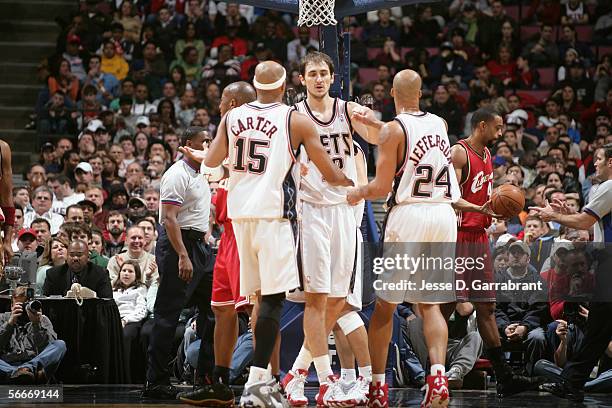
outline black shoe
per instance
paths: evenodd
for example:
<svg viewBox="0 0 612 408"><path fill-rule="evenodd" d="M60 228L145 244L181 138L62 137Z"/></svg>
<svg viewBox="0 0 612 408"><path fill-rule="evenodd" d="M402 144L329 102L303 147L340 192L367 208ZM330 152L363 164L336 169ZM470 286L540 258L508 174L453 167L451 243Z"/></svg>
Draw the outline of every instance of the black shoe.
<svg viewBox="0 0 612 408"><path fill-rule="evenodd" d="M21 367L12 374L10 378L10 383L18 385L29 385L34 384L35 380L35 375L30 369L25 367Z"/></svg>
<svg viewBox="0 0 612 408"><path fill-rule="evenodd" d="M576 389L566 384L560 383L548 383L546 384L542 384L539 388L541 391L548 392L558 397L566 399L575 402L583 402L584 398L584 391Z"/></svg>
<svg viewBox="0 0 612 408"><path fill-rule="evenodd" d="M533 378L514 374L506 379L498 379L496 386L497 396L499 398L503 398L526 391L537 389L542 380L539 376Z"/></svg>
<svg viewBox="0 0 612 408"><path fill-rule="evenodd" d="M170 384L156 384L146 383L142 393L142 398L154 399L167 400L175 400L178 393L177 388Z"/></svg>
<svg viewBox="0 0 612 408"><path fill-rule="evenodd" d="M210 407L230 407L234 406L235 397L232 390L227 385L220 383L213 384L207 384L201 386L192 392L187 392L179 394L179 399L184 402L192 405Z"/></svg>

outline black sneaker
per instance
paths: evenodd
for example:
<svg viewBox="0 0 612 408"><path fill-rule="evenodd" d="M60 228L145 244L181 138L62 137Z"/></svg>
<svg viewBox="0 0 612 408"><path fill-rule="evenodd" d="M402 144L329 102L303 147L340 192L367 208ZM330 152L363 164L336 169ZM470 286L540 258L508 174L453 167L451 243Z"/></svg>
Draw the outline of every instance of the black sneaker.
<svg viewBox="0 0 612 408"><path fill-rule="evenodd" d="M178 393L177 388L170 384L156 384L146 383L142 393L142 398L154 399L165 400L175 400Z"/></svg>
<svg viewBox="0 0 612 408"><path fill-rule="evenodd" d="M561 383L548 383L546 384L542 384L539 388L541 391L548 392L558 397L566 399L575 402L583 402L584 398L584 391L576 389L572 387L567 384Z"/></svg>
<svg viewBox="0 0 612 408"><path fill-rule="evenodd" d="M213 384L206 384L201 386L192 392L187 392L179 394L179 399L184 402L192 405L210 407L230 407L234 406L235 397L233 392L230 387L222 383L217 383Z"/></svg>
<svg viewBox="0 0 612 408"><path fill-rule="evenodd" d="M533 378L514 374L513 375L504 380L498 379L496 386L497 396L499 398L503 398L526 391L533 390L537 389L542 380L538 377Z"/></svg>

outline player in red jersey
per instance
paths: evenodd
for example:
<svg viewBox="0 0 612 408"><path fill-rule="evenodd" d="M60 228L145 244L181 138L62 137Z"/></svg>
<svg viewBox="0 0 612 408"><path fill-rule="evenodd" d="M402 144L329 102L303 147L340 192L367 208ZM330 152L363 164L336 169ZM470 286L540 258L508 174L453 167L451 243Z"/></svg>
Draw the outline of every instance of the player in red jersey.
<svg viewBox="0 0 612 408"><path fill-rule="evenodd" d="M462 280L466 289L456 291L458 301L469 301L474 303L478 328L493 366L497 380L497 395L503 397L531 389L536 385L531 379L513 374L512 370L505 360L501 347L501 343L495 318L495 291L489 290L476 291L471 289L471 284L475 279L484 282L495 282L488 238L485 230L491 223L491 212L488 208L493 186L493 168L491 154L486 146L501 136L504 126L502 117L492 110L485 108L476 111L471 119L472 134L452 147L451 158L460 186L462 199L486 210L479 212L458 212L457 256L465 256L473 258L484 255L484 268L480 269L475 267L457 275L457 281ZM449 316L455 308L453 303L448 309ZM515 330L524 330L518 326ZM458 210L464 209L457 205Z"/></svg>
<svg viewBox="0 0 612 408"><path fill-rule="evenodd" d="M229 387L229 375L232 356L238 333L237 311L249 304L248 299L240 296L240 265L236 241L233 230L231 220L227 215L227 192L222 181L213 201L216 209L216 222L223 225L224 229L222 234L214 267L211 303L215 316L214 346L215 364L213 375L212 384L205 384L194 391L180 395L181 401L198 406L234 406L234 393ZM222 117L233 108L256 100L256 94L254 88L246 82L236 82L227 86L223 91L220 103L220 112ZM182 152L199 163L205 158L196 151L181 148ZM207 174L202 171L212 181L217 181L225 177L224 172Z"/></svg>

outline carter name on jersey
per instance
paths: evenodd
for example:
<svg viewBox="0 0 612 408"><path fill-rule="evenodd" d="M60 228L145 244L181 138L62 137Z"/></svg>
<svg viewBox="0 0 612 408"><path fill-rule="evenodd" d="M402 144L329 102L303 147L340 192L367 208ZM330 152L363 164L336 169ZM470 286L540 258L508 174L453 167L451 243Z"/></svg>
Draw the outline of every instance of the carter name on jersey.
<svg viewBox="0 0 612 408"><path fill-rule="evenodd" d="M236 123L231 127L231 131L235 137L241 133L248 130L256 130L265 134L270 138L277 132L278 128L274 125L268 120L260 116L254 117L247 117L243 123L243 119L237 119Z"/></svg>

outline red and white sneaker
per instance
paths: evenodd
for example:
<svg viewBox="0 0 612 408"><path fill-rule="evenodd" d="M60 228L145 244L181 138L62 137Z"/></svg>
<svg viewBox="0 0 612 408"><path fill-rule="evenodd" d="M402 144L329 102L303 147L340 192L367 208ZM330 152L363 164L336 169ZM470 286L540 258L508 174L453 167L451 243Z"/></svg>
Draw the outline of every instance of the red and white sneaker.
<svg viewBox="0 0 612 408"><path fill-rule="evenodd" d="M327 377L327 382L320 385L319 392L316 396L316 401L317 407L331 407L342 408L353 407L355 406L355 402L350 395L346 395L343 391L338 377L331 375Z"/></svg>
<svg viewBox="0 0 612 408"><path fill-rule="evenodd" d="M438 371L436 376L428 375L426 379L426 383L423 389L425 392L424 398L421 404L421 408L445 408L448 406L450 399L449 395L448 378Z"/></svg>
<svg viewBox="0 0 612 408"><path fill-rule="evenodd" d="M375 382L377 383L372 382L369 387L369 396L368 407L373 408L388 408L388 385L385 383Z"/></svg>
<svg viewBox="0 0 612 408"><path fill-rule="evenodd" d="M282 386L288 401L291 407L300 407L308 405L308 399L304 393L304 388L308 374L308 370L299 369L296 371L289 371L282 381Z"/></svg>

